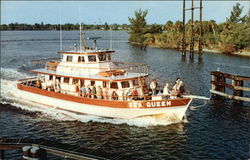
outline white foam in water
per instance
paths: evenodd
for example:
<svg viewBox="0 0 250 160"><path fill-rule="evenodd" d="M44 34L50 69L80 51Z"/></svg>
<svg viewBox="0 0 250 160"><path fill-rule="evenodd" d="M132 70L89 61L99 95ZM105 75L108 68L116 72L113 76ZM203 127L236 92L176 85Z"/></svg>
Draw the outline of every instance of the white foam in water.
<svg viewBox="0 0 250 160"><path fill-rule="evenodd" d="M126 124L135 126L144 127L160 125L167 125L175 123L178 123L174 117L167 117L163 114L159 115L151 116L140 117L132 119L117 119L107 118L89 115L78 114L46 106L18 98L19 91L16 86L17 82L14 78L26 78L28 77L24 74L19 72L13 69L2 69L2 72L4 76L1 77L1 100L0 102L3 104L10 104L13 106L32 112L41 112L40 118L42 118L46 119L50 118L63 121L73 121L77 120L83 122L87 122L92 121L104 123L121 124ZM12 79L13 80L8 80L8 78Z"/></svg>

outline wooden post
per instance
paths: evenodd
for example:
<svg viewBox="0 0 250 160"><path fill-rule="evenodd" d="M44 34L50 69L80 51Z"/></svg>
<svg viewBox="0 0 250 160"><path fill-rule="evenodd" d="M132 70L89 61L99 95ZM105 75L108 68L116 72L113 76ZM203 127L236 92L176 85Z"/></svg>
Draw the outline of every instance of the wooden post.
<svg viewBox="0 0 250 160"><path fill-rule="evenodd" d="M238 90L234 87L243 87L243 83L244 85L243 80L236 80L236 77L233 77L232 84L234 88L233 92L233 96L236 96L243 97L243 90ZM237 100L234 99L234 102L238 104L239 103L241 103L241 101Z"/></svg>
<svg viewBox="0 0 250 160"><path fill-rule="evenodd" d="M0 160L4 160L5 159L5 155L4 150L0 150Z"/></svg>
<svg viewBox="0 0 250 160"><path fill-rule="evenodd" d="M199 39L198 54L198 60L201 61L202 61L202 54L203 40L203 34L202 19L202 0L200 0L200 19L199 34Z"/></svg>
<svg viewBox="0 0 250 160"><path fill-rule="evenodd" d="M193 25L194 21L193 23L194 19L194 0L192 0L191 3L191 32L190 47L190 60L193 60L194 58L194 23Z"/></svg>
<svg viewBox="0 0 250 160"><path fill-rule="evenodd" d="M183 32L182 39L182 58L185 59L186 57L186 40L185 25L185 0L183 0L183 16L182 31Z"/></svg>

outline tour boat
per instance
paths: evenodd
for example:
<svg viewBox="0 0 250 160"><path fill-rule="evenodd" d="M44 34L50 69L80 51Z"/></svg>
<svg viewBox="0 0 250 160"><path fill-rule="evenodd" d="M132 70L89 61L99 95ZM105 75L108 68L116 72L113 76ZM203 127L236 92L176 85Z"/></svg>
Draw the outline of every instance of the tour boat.
<svg viewBox="0 0 250 160"><path fill-rule="evenodd" d="M81 114L86 114L107 117L128 119L146 116L159 115L165 115L174 118L178 120L182 120L188 107L192 100L192 98L188 98L160 95L152 95L152 94L147 83L148 75L148 67L146 64L117 62L112 61L111 55L116 51L109 49L101 49L96 46L96 39L92 38L95 45L90 48L86 47L84 43L79 47L75 46L74 50L68 51L61 51L56 53L61 54L61 59L46 59L34 61L34 63L45 64L44 68L36 69L29 71L37 74L37 76L33 78L19 80L17 84L20 98L51 107ZM136 91L137 95L136 96L128 95L129 90Z"/></svg>

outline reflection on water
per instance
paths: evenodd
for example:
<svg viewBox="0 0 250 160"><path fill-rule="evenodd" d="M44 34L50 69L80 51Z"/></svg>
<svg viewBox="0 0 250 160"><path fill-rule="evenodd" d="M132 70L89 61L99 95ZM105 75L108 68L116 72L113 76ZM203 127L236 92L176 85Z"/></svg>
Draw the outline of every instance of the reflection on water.
<svg viewBox="0 0 250 160"><path fill-rule="evenodd" d="M17 31L13 32L1 32L1 93L0 118L0 138L19 138L29 140L37 140L67 149L70 148L75 151L84 152L113 159L208 159L245 159L249 158L249 143L250 139L249 134L250 108L248 103L238 104L234 104L230 101L225 101L217 100L207 102L200 100L195 100L186 114L186 119L181 123L171 124L168 119L161 115L154 117L144 117L130 120L110 119L85 115L79 115L35 105L24 102L13 98L13 92L15 92L15 80L29 76L32 76L27 71L35 66L29 63L30 60L52 57L60 57L56 52L60 49L59 36L59 32L55 31ZM149 47L145 50L141 50L139 46L129 44L127 41L128 36L126 32L116 31L113 34L113 49L117 51L113 55L114 60L129 62L139 62L148 64L150 67L150 76L158 79L161 86L168 82L173 85L176 77L180 77L184 82L188 92L194 95L210 96L210 72L218 69L233 74L246 75L250 75L250 59L239 57L228 56L212 53L204 53L202 63L199 63L196 54L194 61L190 62L188 53L185 61L181 60L181 55L180 51L154 48ZM109 36L109 31L86 31L86 35L90 37L94 36L103 37L99 42L99 46L105 48L109 48L110 43ZM63 32L63 39L64 49L69 48L73 48L73 44L78 41L79 33L74 31Z"/></svg>

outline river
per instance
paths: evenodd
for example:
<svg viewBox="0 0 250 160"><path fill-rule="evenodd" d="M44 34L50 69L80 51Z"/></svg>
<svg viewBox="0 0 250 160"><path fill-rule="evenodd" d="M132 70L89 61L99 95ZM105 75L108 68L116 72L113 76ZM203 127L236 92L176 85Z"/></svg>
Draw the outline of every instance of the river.
<svg viewBox="0 0 250 160"><path fill-rule="evenodd" d="M81 115L35 105L16 98L15 99L16 80L32 76L27 70L37 67L29 62L31 60L45 58L60 57L56 52L60 50L59 31L1 31L1 93L0 116L0 139L22 139L28 141L37 141L49 144L53 146L60 146L66 149L71 149L79 152L88 153L110 159L115 159L119 160L126 159L163 159L183 160L192 159L249 159L250 130L249 126L250 118L250 106L248 102L241 105L235 105L230 101L220 102L212 101L194 100L187 112L185 118L182 123L174 123L170 120L163 117L149 117L126 120L116 119L110 119L86 115ZM185 61L181 60L181 54L179 51L155 48L148 47L145 51L140 49L138 46L128 43L128 34L123 31L86 31L86 36L91 37L103 37L97 41L100 48L112 48L117 52L113 54L113 60L128 62L138 62L145 63L149 65L150 76L157 78L161 86L167 82L173 85L176 78L180 77L185 84L187 90L190 94L211 97L209 92L211 77L210 72L218 70L234 74L250 76L250 59L213 53L204 53L202 63L199 63L196 54L194 62L189 61L188 56ZM72 49L76 41L79 45L79 32L75 31L63 31L63 49ZM15 159L18 153L14 152L7 152L7 159ZM54 157L50 159L61 159Z"/></svg>

